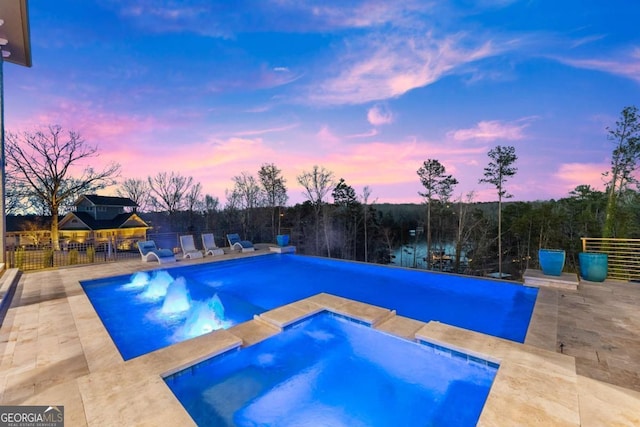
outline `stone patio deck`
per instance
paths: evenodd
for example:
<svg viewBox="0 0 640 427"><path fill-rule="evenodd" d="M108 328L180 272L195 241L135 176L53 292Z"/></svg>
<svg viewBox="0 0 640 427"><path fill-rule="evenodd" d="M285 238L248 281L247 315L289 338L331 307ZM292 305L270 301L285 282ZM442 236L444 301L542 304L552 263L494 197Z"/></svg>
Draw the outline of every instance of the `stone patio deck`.
<svg viewBox="0 0 640 427"><path fill-rule="evenodd" d="M478 425L578 425L589 426L612 425L640 426L640 284L607 282L600 284L581 282L577 291L541 287L524 345L435 322L425 323L398 316L389 308L373 306L325 294L321 294L262 314L251 321L174 345L124 362L80 286L79 281L157 268L158 264L147 264L137 261L53 270L22 274L11 308L0 330L0 405L64 405L66 426L140 425L194 425L191 419L164 383L162 377L230 348L254 343L279 332L281 326L317 311L326 309L367 321L380 330L410 339L421 339L499 362L500 367ZM249 255L234 255L177 262L176 266L215 261L235 256L270 256L268 248Z"/></svg>

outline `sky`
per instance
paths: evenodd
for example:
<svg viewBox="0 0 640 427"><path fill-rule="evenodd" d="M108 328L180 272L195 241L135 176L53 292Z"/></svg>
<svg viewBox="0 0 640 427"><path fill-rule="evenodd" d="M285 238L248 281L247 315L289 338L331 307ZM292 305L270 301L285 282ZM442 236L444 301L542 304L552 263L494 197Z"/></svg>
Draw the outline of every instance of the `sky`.
<svg viewBox="0 0 640 427"><path fill-rule="evenodd" d="M515 146L517 174L506 182L506 189L517 202L563 198L579 184L604 190L602 173L608 171L613 143L607 139L607 127L614 129L623 107L640 104L640 2L624 0L477 0L435 1L184 0L29 0L32 68L4 63L5 129L9 132L35 131L52 124L77 132L100 153L85 165L98 168L112 161L121 164L121 178L145 179L158 173L174 171L202 183L203 191L226 203L225 190L233 189L233 177L245 172L256 175L262 164L273 163L283 171L291 205L306 200L296 177L318 165L332 172L336 181L342 178L361 195L365 186L371 189L370 203L418 203L423 189L416 171L427 159L436 159L459 181L452 198L466 200L468 192L474 191L473 201L497 201L496 188L479 182L489 161L488 151L497 146Z"/></svg>

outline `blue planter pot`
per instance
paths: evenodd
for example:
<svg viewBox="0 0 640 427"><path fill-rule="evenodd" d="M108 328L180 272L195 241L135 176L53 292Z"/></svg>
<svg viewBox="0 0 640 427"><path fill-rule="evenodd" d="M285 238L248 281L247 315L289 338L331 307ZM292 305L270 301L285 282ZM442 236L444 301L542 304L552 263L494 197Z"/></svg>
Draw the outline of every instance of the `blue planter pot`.
<svg viewBox="0 0 640 427"><path fill-rule="evenodd" d="M564 250L548 249L539 249L539 261L543 274L548 275L556 276L560 276L562 272L564 266L565 260L566 255Z"/></svg>
<svg viewBox="0 0 640 427"><path fill-rule="evenodd" d="M587 281L598 282L602 282L606 279L608 272L608 255L604 253L592 253L584 252L579 254L580 276Z"/></svg>
<svg viewBox="0 0 640 427"><path fill-rule="evenodd" d="M284 234L282 235L278 235L276 236L277 242L277 244L281 247L287 246L289 244L289 240L290 236L288 234Z"/></svg>

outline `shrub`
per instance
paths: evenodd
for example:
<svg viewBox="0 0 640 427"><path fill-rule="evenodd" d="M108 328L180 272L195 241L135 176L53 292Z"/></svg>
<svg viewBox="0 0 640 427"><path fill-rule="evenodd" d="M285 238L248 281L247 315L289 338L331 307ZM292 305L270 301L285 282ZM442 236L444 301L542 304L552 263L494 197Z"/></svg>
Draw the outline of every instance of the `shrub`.
<svg viewBox="0 0 640 427"><path fill-rule="evenodd" d="M88 246L86 252L88 258L88 262L92 264L95 260L95 255L96 251L94 246Z"/></svg>
<svg viewBox="0 0 640 427"><path fill-rule="evenodd" d="M43 256L44 266L45 268L49 267L53 267L54 261L54 253L53 249L46 249L44 252L44 258Z"/></svg>
<svg viewBox="0 0 640 427"><path fill-rule="evenodd" d="M25 262L26 251L23 247L19 247L15 249L15 263L17 268L22 270Z"/></svg>
<svg viewBox="0 0 640 427"><path fill-rule="evenodd" d="M68 261L69 265L73 265L78 263L78 261L79 253L77 249L73 249L69 251Z"/></svg>

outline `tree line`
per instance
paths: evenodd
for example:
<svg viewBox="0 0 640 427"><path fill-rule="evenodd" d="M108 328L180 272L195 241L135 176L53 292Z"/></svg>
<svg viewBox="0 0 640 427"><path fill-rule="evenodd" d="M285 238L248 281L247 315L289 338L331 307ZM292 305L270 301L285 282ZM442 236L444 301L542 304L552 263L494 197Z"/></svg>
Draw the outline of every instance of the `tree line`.
<svg viewBox="0 0 640 427"><path fill-rule="evenodd" d="M536 262L537 249L545 246L567 250L569 267L575 266L581 236L636 237L640 234L638 216L638 182L634 174L640 152L640 124L637 107L624 108L614 128L607 128L607 137L613 144L610 170L602 174L607 184L604 193L585 185L578 186L565 198L559 200L509 203L508 180L517 173L515 147L497 145L488 152L488 162L478 182L492 185L496 190L496 203L475 203L473 193L452 200L457 181L437 159L426 159L416 172L424 190L419 192L425 202L420 205L382 205L371 199L373 192L367 185L360 194L342 178L336 179L333 172L318 164L299 174L295 180L304 190L305 202L288 207L287 183L277 164L264 163L255 174L243 172L232 178L233 187L225 192L226 202L223 206L217 197L203 193L202 184L177 172L159 172L152 177L120 179L121 165L111 163L99 171L87 166L81 173L71 173L80 162L98 155L98 150L73 131L65 132L58 125L19 134L8 133L6 139L7 183L7 213L32 213L52 216L51 241L57 242L57 217L68 210L79 195L92 193L117 184L116 194L137 202L139 212L148 214L156 231L181 231L220 230L240 231L244 238L256 241L275 242L275 235L287 231L301 253L379 263L390 263L393 249L409 241L409 230L423 229L427 250L425 259L427 268L438 269L434 256L445 245L451 245L456 249L449 271L480 274L492 271L517 275ZM462 252L467 254L468 262L462 263Z"/></svg>

